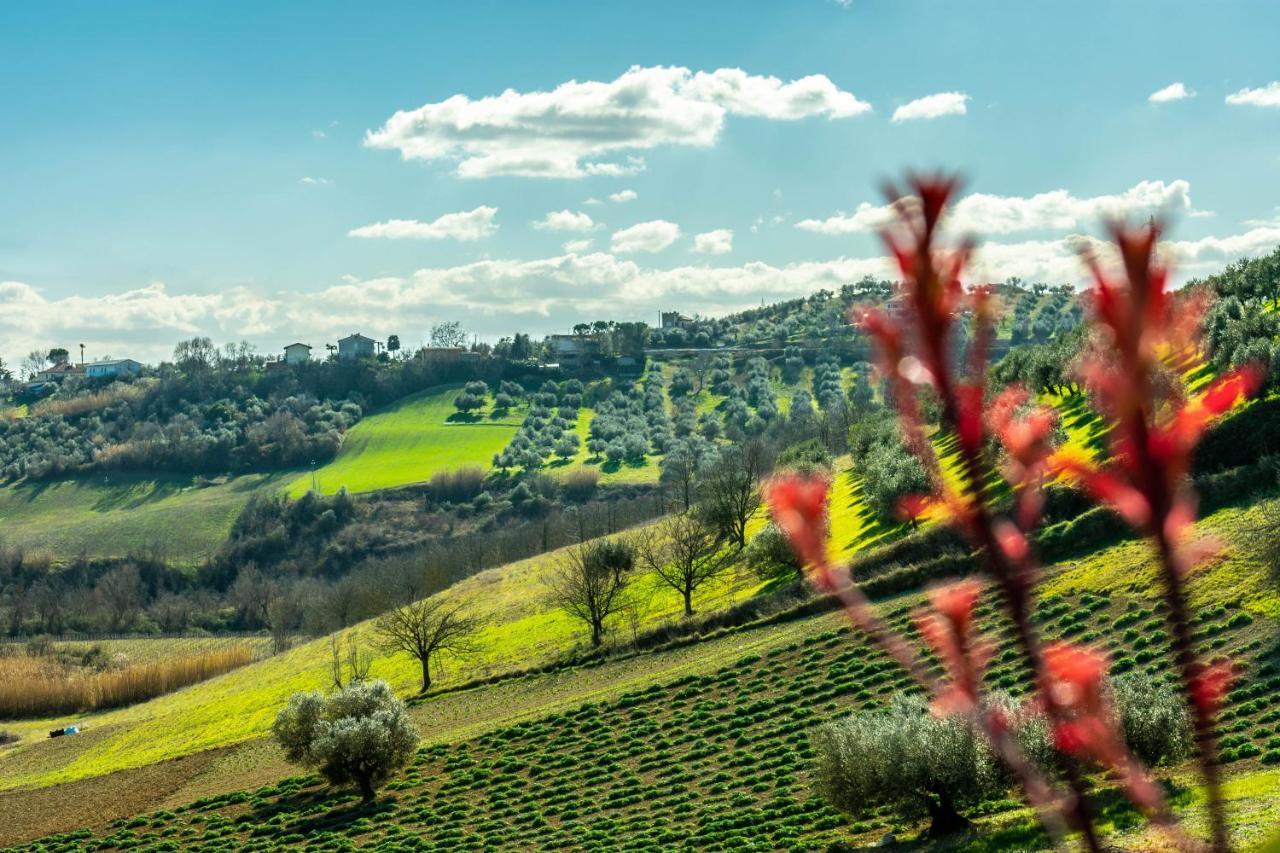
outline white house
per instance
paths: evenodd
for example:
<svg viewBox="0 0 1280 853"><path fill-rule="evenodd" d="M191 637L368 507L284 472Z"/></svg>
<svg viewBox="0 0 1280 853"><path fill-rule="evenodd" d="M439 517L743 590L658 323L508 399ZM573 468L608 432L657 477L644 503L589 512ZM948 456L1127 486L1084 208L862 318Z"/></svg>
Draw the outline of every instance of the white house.
<svg viewBox="0 0 1280 853"><path fill-rule="evenodd" d="M340 361L354 361L362 358L373 357L375 353L375 341L358 333L354 333L338 341L338 357Z"/></svg>
<svg viewBox="0 0 1280 853"><path fill-rule="evenodd" d="M288 364L301 364L309 361L311 348L309 345L301 343L292 343L284 347L284 361Z"/></svg>
<svg viewBox="0 0 1280 853"><path fill-rule="evenodd" d="M112 359L89 363L84 368L86 376L90 378L101 378L138 375L144 366L136 360L126 358L124 359Z"/></svg>

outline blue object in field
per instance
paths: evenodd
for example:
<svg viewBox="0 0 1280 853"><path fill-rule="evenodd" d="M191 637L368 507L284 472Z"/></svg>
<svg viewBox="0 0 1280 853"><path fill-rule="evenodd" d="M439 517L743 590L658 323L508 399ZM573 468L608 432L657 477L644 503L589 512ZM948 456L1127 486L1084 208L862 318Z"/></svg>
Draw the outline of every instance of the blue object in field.
<svg viewBox="0 0 1280 853"><path fill-rule="evenodd" d="M74 725L59 729L51 730L48 737L53 738L60 737L66 735L79 734L79 727Z"/></svg>

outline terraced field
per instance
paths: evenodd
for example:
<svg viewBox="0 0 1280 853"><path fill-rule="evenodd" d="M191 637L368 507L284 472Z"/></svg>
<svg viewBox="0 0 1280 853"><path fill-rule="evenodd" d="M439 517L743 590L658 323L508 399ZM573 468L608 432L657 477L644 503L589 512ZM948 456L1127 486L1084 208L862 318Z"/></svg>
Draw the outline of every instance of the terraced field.
<svg viewBox="0 0 1280 853"><path fill-rule="evenodd" d="M82 554L92 557L110 557L155 550L171 562L193 564L210 555L227 536L236 517L255 491L277 487L295 475L291 473L246 475L209 485L200 485L190 476L110 473L45 482L12 484L0 487L0 541L68 558Z"/></svg>
<svg viewBox="0 0 1280 853"><path fill-rule="evenodd" d="M879 811L856 821L831 811L809 792L810 734L814 726L860 707L873 707L909 685L901 672L830 614L770 628L745 629L731 635L776 637L728 658L730 637L704 644L703 669L677 675L659 666L651 681L570 709L559 707L459 739L437 726L412 767L372 808L360 807L351 794L322 790L314 777L294 777L253 790L214 795L183 805L45 841L45 850L120 846L144 849L272 849L290 844L319 849L548 849L602 847L632 850L701 849L821 849L835 841L871 844L887 832L909 833L919 828ZM1207 654L1232 658L1240 675L1220 724L1237 842L1260 841L1280 815L1273 791L1280 777L1280 712L1272 699L1280 689L1276 621L1268 615L1277 597L1264 568L1231 552L1193 577L1193 596L1200 602L1196 637ZM1159 641L1164 616L1149 583L1150 556L1136 543L1111 548L1051 572L1036 617L1047 635L1088 641L1110 638L1115 671L1143 670L1158 678L1170 668ZM977 816L979 832L955 846L967 850L1038 849L1044 842L1026 809L1012 799L989 802ZM990 681L1016 693L1026 682L1004 620L993 613L989 595L979 612L981 624L999 640ZM1147 850L1155 843L1136 814L1098 780L1104 824L1115 844ZM1256 509L1221 510L1200 528L1238 544ZM1193 809L1199 795L1184 768L1169 769L1175 807L1188 812L1191 829L1200 828ZM904 631L921 597L917 593L883 602L881 612ZM529 677L483 690L530 696L539 678L592 678L591 668L558 675ZM464 695L429 700L414 711L431 717L434 704L466 701Z"/></svg>

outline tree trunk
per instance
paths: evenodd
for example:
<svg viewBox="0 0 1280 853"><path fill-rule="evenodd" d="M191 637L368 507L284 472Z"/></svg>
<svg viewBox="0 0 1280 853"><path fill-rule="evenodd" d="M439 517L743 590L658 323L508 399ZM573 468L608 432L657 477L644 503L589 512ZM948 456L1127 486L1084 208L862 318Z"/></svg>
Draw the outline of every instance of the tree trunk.
<svg viewBox="0 0 1280 853"><path fill-rule="evenodd" d="M366 804L374 802L376 795L370 778L368 774L362 774L356 777L358 785L362 798L362 802Z"/></svg>
<svg viewBox="0 0 1280 853"><path fill-rule="evenodd" d="M950 797L946 793L940 794L925 794L924 801L931 819L931 824L925 834L928 838L937 838L966 829L970 826L970 821L958 812Z"/></svg>
<svg viewBox="0 0 1280 853"><path fill-rule="evenodd" d="M602 635L602 625L598 622L592 622L592 635L591 639L593 647L598 647L601 645Z"/></svg>
<svg viewBox="0 0 1280 853"><path fill-rule="evenodd" d="M422 681L421 694L425 694L429 691L431 684L431 678L429 668L429 657L420 658L422 674Z"/></svg>
<svg viewBox="0 0 1280 853"><path fill-rule="evenodd" d="M694 613L691 602L692 590L687 588L683 590L684 612L685 617L692 617Z"/></svg>

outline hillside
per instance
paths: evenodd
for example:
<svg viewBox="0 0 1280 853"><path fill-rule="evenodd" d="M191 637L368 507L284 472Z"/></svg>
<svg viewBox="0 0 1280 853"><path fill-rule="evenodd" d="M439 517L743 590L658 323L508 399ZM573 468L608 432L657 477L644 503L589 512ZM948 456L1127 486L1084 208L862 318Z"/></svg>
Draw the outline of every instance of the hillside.
<svg viewBox="0 0 1280 853"><path fill-rule="evenodd" d="M519 413L494 417L491 407L464 417L452 405L460 390L457 385L408 396L364 419L349 431L338 454L332 461L293 481L289 488L290 496L297 497L314 487L322 494L332 494L344 487L354 494L427 481L435 473L468 465L489 466L492 456L506 444L520 423Z"/></svg>
<svg viewBox="0 0 1280 853"><path fill-rule="evenodd" d="M91 558L121 557L133 553L155 553L165 559L182 564L197 564L211 555L227 536L237 516L255 492L280 487L292 474L250 474L206 484L191 476L110 473L47 481L25 482L0 486L0 542L50 554L59 559L83 554Z"/></svg>
<svg viewBox="0 0 1280 853"><path fill-rule="evenodd" d="M297 842L350 839L361 847L404 840L429 828L433 847L502 845L527 849L590 843L633 847L820 847L839 839L868 843L902 825L885 813L852 823L812 798L806 783L810 731L817 722L878 701L907 684L899 671L849 631L839 613L742 630L688 647L590 667L532 676L431 699L414 708L427 740L416 764L373 811L352 810L346 794L317 791L306 777L228 797L246 781L263 785L284 771L270 751L247 747L221 757L215 766L196 758L200 801L190 806L163 795L151 801L161 812L99 831L115 842L179 837L187 850L253 839ZM1274 497L1258 505L1223 509L1199 523L1200 535L1215 535L1228 544L1224 556L1192 577L1200 641L1210 653L1230 655L1244 670L1224 720L1232 806L1240 842L1256 839L1279 817L1269 791L1280 775L1257 761L1269 748L1277 713L1267 698L1280 682L1273 658L1280 598L1264 567L1249 557L1246 545L1261 513L1278 502ZM1162 623L1149 550L1142 543L1119 543L1080 560L1048 569L1037 617L1049 635L1106 639L1118 668L1160 672L1169 664L1146 647ZM1010 844L1039 846L1039 835L1027 811L1013 800L994 804L979 817L982 838L964 849L994 850ZM41 751L19 749L0 759L6 780L41 782ZM1004 650L1010 640L986 605L979 614L1002 638L990 681L1015 689L1024 682ZM12 791L0 806L6 825L42 825L23 811L48 799L31 789ZM1131 812L1117 806L1105 822L1126 846L1145 846ZM85 738L138 746L164 730L141 725L133 735L87 732ZM214 707L243 714L232 695L211 684L191 688ZM900 626L921 598L909 593L879 605ZM186 713L167 717L167 729L191 734L201 730L193 705ZM45 783L85 772L79 760L42 778ZM104 795L129 776L102 780ZM265 680L273 660L249 669ZM1174 799L1184 808L1192 797L1189 792Z"/></svg>

